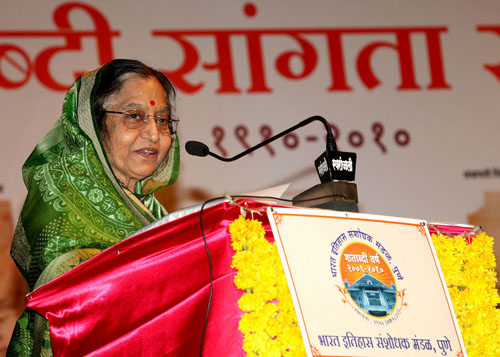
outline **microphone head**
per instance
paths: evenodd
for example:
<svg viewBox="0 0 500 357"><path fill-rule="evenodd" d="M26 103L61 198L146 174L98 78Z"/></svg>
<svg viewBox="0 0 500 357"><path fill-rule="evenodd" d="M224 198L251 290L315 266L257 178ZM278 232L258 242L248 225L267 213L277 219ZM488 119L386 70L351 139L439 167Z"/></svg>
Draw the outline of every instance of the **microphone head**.
<svg viewBox="0 0 500 357"><path fill-rule="evenodd" d="M208 146L203 143L196 141L190 141L186 142L185 147L186 151L191 155L203 157L208 155L209 151L210 153Z"/></svg>

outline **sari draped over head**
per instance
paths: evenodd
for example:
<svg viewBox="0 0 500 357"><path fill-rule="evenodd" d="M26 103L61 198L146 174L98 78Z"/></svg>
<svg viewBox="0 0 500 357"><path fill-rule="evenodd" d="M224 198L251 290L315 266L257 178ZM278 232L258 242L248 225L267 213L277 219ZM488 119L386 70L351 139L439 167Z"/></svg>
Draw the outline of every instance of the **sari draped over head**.
<svg viewBox="0 0 500 357"><path fill-rule="evenodd" d="M165 210L154 196L154 192L175 182L179 174L180 152L177 134L172 136L172 144L165 158L153 174L139 182L135 195L125 191L113 172L100 137L93 111L94 94L100 79L100 73L106 65L79 77L67 93L63 105L62 115L46 136L40 141L23 166L23 177L28 193L14 234L11 255L28 283L30 291L42 285L125 238L146 225L166 214ZM49 331L47 321L32 311L26 310L18 321L8 351L9 356L51 355Z"/></svg>

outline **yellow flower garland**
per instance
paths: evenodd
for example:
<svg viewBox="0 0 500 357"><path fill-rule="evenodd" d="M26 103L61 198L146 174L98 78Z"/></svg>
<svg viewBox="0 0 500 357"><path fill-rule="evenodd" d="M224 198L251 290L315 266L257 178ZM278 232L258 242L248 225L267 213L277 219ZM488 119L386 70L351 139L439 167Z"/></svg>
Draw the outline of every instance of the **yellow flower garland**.
<svg viewBox="0 0 500 357"><path fill-rule="evenodd" d="M246 220L241 216L229 225L233 248L236 252L233 257L232 267L237 269L238 273L234 280L236 287L245 291L238 303L239 308L244 312L239 323L239 329L244 335L243 350L251 355L272 356L302 356L306 355L297 319L277 249L275 243L269 243L265 238L265 231L261 223L256 220Z"/></svg>
<svg viewBox="0 0 500 357"><path fill-rule="evenodd" d="M496 282L495 259L493 252L493 238L488 236L484 232L474 237L470 245L462 236L452 238L447 236L432 234L432 238L448 288L468 356L500 356L500 310L495 307L500 303L500 298L495 286Z"/></svg>
<svg viewBox="0 0 500 357"><path fill-rule="evenodd" d="M276 246L265 239L265 231L260 221L247 219L241 216L228 226L235 252L231 266L239 271L234 280L237 288L245 291L237 304L243 312L238 329L244 334L243 349L247 354L267 356L306 356L296 315ZM474 357L500 356L500 310L495 308L500 302L498 292L495 288L496 277L492 238L482 233L475 237L470 245L460 237L451 238L446 236L433 234L432 238L446 281L468 355Z"/></svg>

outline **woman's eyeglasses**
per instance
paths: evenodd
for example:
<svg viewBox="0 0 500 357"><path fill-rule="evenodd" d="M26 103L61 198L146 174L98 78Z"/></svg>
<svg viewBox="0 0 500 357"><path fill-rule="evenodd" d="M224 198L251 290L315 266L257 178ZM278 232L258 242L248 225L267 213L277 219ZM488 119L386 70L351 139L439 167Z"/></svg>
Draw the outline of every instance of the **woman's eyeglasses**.
<svg viewBox="0 0 500 357"><path fill-rule="evenodd" d="M149 117L153 117L153 115L147 115L145 111L139 110L129 110L124 112L116 111L103 111L106 113L119 114L123 115L124 125L129 129L140 129L144 127L147 123ZM158 131L163 134L175 134L177 130L179 120L171 114L164 112L159 112L154 115L154 118Z"/></svg>

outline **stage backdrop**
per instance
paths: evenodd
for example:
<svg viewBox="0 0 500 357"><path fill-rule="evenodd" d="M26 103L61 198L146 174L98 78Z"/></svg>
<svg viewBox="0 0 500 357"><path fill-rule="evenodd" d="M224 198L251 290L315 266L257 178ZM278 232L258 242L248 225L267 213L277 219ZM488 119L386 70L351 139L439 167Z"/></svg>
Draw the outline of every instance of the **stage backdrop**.
<svg viewBox="0 0 500 357"><path fill-rule="evenodd" d="M162 70L172 79L179 89L177 108L181 121L179 132L182 146L188 140L204 141L217 154L231 156L312 115L323 115L332 125L340 150L358 153L357 182L361 212L464 222L469 214L482 207L485 191L498 190L500 179L500 105L500 1L345 1L335 0L313 1L286 0L262 1L215 0L211 1L162 0L128 1L37 1L2 1L0 15L0 104L1 108L0 153L0 199L10 201L13 217L17 217L26 194L21 175L21 164L59 116L65 91L79 74L115 58L136 58ZM314 123L234 163L221 163L212 158L190 157L183 149L180 181L162 198L170 209L180 208L226 192L234 194L288 182L293 183L285 196L291 197L318 183L313 161L324 149L324 128L318 123Z"/></svg>

